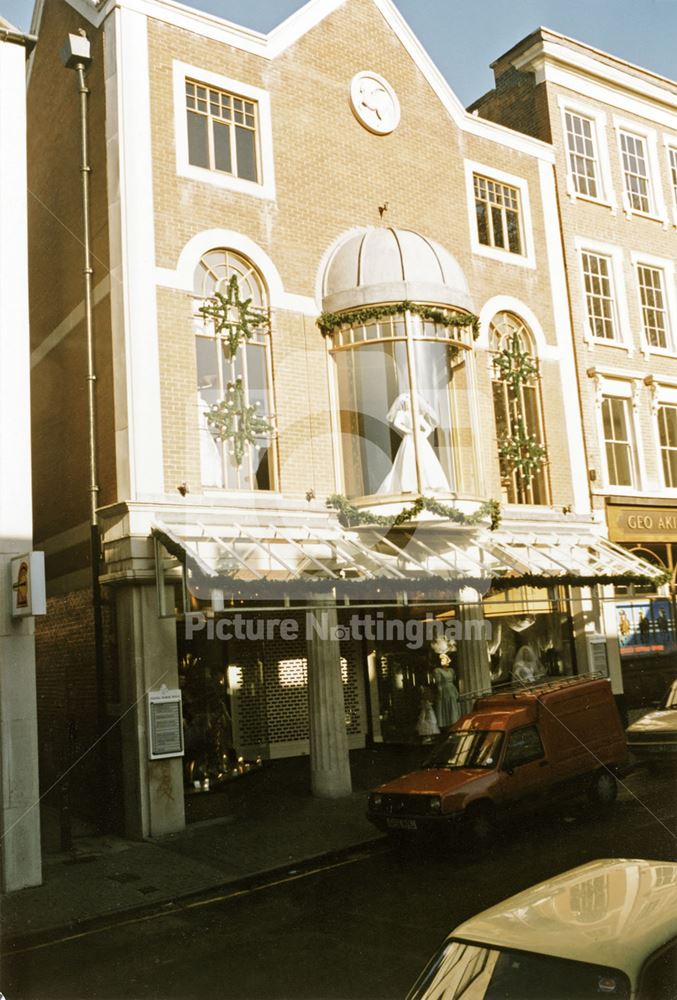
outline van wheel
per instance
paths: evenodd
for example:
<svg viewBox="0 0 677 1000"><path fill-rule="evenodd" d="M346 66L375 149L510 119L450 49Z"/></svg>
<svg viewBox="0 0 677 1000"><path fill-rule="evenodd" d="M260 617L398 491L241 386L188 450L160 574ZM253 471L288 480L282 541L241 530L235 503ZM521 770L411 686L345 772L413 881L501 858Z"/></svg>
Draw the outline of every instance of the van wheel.
<svg viewBox="0 0 677 1000"><path fill-rule="evenodd" d="M463 818L463 828L464 838L470 847L482 849L488 847L495 839L497 828L495 812L492 806L487 803L469 807L466 811Z"/></svg>
<svg viewBox="0 0 677 1000"><path fill-rule="evenodd" d="M616 778L612 773L605 769L597 772L590 787L589 794L592 801L596 804L602 806L610 806L616 799L618 791L618 784Z"/></svg>

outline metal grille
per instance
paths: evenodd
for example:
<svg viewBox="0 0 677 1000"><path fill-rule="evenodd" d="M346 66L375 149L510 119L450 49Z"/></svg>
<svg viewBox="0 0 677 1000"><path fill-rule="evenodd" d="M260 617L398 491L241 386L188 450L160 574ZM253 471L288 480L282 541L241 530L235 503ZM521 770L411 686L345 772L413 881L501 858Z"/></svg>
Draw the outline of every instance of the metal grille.
<svg viewBox="0 0 677 1000"><path fill-rule="evenodd" d="M292 641L275 640L258 643L233 643L229 676L239 744L245 746L290 743L309 740L307 663L304 640ZM349 735L359 735L363 730L359 683L359 664L358 651L353 643L346 643L342 645L341 670L344 692L346 730Z"/></svg>
<svg viewBox="0 0 677 1000"><path fill-rule="evenodd" d="M431 796L426 794L419 794L415 795L386 795L382 796L382 810L388 815L396 816L403 815L428 815L431 811L430 806Z"/></svg>

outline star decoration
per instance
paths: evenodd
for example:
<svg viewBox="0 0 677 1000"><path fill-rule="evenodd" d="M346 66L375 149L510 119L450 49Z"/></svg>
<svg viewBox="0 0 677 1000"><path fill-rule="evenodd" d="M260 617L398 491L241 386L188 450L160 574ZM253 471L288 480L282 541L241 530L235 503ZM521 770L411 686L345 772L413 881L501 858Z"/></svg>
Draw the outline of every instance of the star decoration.
<svg viewBox="0 0 677 1000"><path fill-rule="evenodd" d="M521 386L533 381L538 376L538 369L532 357L523 348L518 334L514 332L509 336L507 345L495 356L493 362L498 373L498 377L510 387L517 394Z"/></svg>
<svg viewBox="0 0 677 1000"><path fill-rule="evenodd" d="M547 461L547 452L545 447L538 442L535 435L529 435L523 420L519 418L516 423L514 433L510 436L504 436L499 440L498 449L501 465L509 472L516 471L529 481L533 479L537 471Z"/></svg>
<svg viewBox="0 0 677 1000"><path fill-rule="evenodd" d="M199 310L204 317L213 319L215 334L225 334L224 347L228 347L230 358L234 357L242 341L248 341L258 332L270 332L270 317L267 311L252 307L251 298L245 299L240 298L240 289L237 276L233 274L228 281L227 296L217 291L206 305L201 306Z"/></svg>
<svg viewBox="0 0 677 1000"><path fill-rule="evenodd" d="M248 404L242 380L238 377L235 382L227 385L227 393L224 399L212 405L206 413L207 422L215 430L217 438L228 443L236 465L241 467L247 446L256 444L257 439L272 433L274 427L269 420L258 412L260 403Z"/></svg>

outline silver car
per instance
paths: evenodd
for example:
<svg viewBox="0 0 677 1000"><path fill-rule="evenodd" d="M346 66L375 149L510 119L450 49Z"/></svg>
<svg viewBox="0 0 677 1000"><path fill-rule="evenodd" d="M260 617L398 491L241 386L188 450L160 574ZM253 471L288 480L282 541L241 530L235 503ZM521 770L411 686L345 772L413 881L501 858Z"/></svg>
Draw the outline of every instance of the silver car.
<svg viewBox="0 0 677 1000"><path fill-rule="evenodd" d="M627 728L626 735L629 749L636 760L654 767L665 765L677 766L677 679L671 685L662 701L656 709L643 716Z"/></svg>

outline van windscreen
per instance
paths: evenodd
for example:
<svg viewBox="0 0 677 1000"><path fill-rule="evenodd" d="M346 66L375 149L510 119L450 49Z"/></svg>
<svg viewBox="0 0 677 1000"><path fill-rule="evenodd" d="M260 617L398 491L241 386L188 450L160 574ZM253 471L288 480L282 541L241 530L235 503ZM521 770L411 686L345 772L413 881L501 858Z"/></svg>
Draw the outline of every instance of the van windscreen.
<svg viewBox="0 0 677 1000"><path fill-rule="evenodd" d="M431 768L481 768L490 769L497 765L504 733L497 731L454 732L432 755L424 766Z"/></svg>

